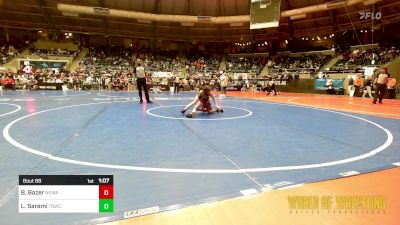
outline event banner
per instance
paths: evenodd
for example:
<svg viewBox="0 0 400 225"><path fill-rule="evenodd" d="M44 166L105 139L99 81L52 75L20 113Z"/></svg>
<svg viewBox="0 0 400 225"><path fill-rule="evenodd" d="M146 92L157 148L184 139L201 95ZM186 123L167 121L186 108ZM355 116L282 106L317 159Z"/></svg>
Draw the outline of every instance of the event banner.
<svg viewBox="0 0 400 225"><path fill-rule="evenodd" d="M67 61L56 61L38 60L21 60L20 63L20 67L27 66L32 66L33 68L48 69L53 69L58 68L58 69L62 68L67 65Z"/></svg>
<svg viewBox="0 0 400 225"><path fill-rule="evenodd" d="M327 79L315 79L314 82L314 89L317 90L326 90L326 85ZM344 80L342 79L332 79L333 87L337 89L342 88L343 88L343 84Z"/></svg>

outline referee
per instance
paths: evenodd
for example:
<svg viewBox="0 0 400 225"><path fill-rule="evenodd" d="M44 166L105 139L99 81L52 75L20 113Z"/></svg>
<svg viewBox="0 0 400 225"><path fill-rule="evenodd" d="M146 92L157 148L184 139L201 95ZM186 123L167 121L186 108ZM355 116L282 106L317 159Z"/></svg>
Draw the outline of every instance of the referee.
<svg viewBox="0 0 400 225"><path fill-rule="evenodd" d="M374 101L371 103L376 104L378 97L379 99L379 103L382 103L382 100L385 94L387 84L388 80L387 68L385 67L384 66L381 70L381 74L376 78L374 83L376 84L375 89Z"/></svg>
<svg viewBox="0 0 400 225"><path fill-rule="evenodd" d="M154 102L150 101L149 95L146 83L145 72L145 70L143 66L141 66L141 62L137 62L136 72L137 86L139 92L140 104L143 104L142 93L142 89L144 89L146 100L147 103L152 103Z"/></svg>

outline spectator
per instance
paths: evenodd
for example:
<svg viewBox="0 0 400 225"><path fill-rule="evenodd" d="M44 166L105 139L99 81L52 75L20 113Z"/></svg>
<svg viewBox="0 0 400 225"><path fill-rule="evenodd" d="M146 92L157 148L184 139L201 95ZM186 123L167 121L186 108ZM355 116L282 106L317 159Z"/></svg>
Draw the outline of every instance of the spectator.
<svg viewBox="0 0 400 225"><path fill-rule="evenodd" d="M366 83L364 84L364 88L362 98L363 96L363 99L368 92L369 98L373 98L372 95L372 85L373 87L372 79L373 78L369 77L366 79Z"/></svg>
<svg viewBox="0 0 400 225"><path fill-rule="evenodd" d="M326 87L327 92L328 96L329 94L333 94L334 93L333 88L333 80L329 78L326 80L325 88Z"/></svg>
<svg viewBox="0 0 400 225"><path fill-rule="evenodd" d="M388 98L391 99L396 99L396 85L397 83L395 78L393 77L389 77L387 86L388 92Z"/></svg>
<svg viewBox="0 0 400 225"><path fill-rule="evenodd" d="M276 94L277 96L277 92L275 88L275 79L271 78L269 82L268 83L268 91L267 95L271 95L269 94L273 91L275 96Z"/></svg>
<svg viewBox="0 0 400 225"><path fill-rule="evenodd" d="M8 75L7 77L2 80L2 83L4 87L4 90L10 90L8 89L15 91L16 87L15 89L15 80L14 80L12 75Z"/></svg>
<svg viewBox="0 0 400 225"><path fill-rule="evenodd" d="M360 97L360 92L362 85L361 75L357 75L355 80L354 83L354 96L356 97Z"/></svg>
<svg viewBox="0 0 400 225"><path fill-rule="evenodd" d="M351 74L350 76L349 74L348 79L349 77L348 84L348 88L349 96L352 97L353 97L355 92L354 87L354 80Z"/></svg>
<svg viewBox="0 0 400 225"><path fill-rule="evenodd" d="M179 93L180 79L178 75L177 74L174 80L174 93Z"/></svg>

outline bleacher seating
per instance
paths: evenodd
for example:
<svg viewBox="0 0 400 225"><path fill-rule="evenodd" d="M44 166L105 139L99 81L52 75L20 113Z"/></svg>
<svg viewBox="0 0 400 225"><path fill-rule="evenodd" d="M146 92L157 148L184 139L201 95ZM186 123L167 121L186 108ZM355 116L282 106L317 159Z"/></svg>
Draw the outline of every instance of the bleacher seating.
<svg viewBox="0 0 400 225"><path fill-rule="evenodd" d="M264 66L267 62L267 59L263 57L255 57L249 56L251 57L227 57L227 72L236 73L253 73L260 74L260 73Z"/></svg>
<svg viewBox="0 0 400 225"><path fill-rule="evenodd" d="M343 58L336 63L333 68L335 70L354 70L361 69L365 66L379 66L384 64L392 60L400 55L400 51L399 48L393 47L386 48L384 47L373 49L364 49L358 48L351 51L346 51L342 53Z"/></svg>

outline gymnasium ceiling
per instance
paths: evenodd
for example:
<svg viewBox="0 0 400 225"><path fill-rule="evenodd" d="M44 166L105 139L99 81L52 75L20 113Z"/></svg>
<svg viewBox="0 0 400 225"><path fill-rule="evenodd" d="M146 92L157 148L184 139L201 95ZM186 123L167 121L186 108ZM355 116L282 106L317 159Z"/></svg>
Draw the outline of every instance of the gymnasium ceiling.
<svg viewBox="0 0 400 225"><path fill-rule="evenodd" d="M283 38L292 37L322 36L333 33L336 22L338 31L342 31L357 28L371 27L370 22L360 21L359 11L372 11L373 5L356 4L349 7L307 14L305 18L293 19L281 17L279 28L275 28L255 30L250 30L248 21L234 25L230 24L213 24L203 23L185 26L180 23L166 22L156 22L144 23L134 19L82 14L71 16L60 11L57 7L57 3L124 10L158 14L205 16L213 16L217 17L224 16L249 15L250 9L250 0L78 0L64 0L60 1L44 0L0 0L0 27L18 28L34 30L47 30L51 32L71 32L112 36L150 38L173 40L208 41L217 41L224 42L228 41ZM374 5L375 9L383 14L380 23L385 24L400 21L400 0L382 0ZM281 12L326 3L326 0L281 0Z"/></svg>

